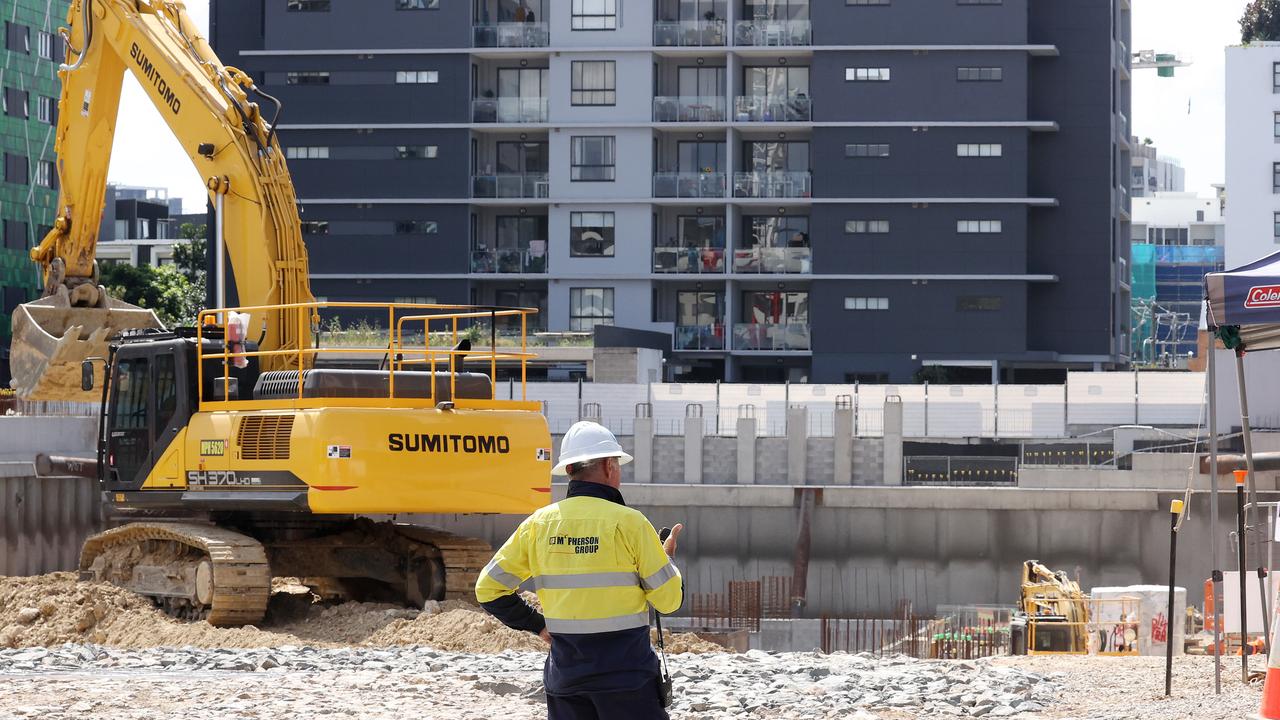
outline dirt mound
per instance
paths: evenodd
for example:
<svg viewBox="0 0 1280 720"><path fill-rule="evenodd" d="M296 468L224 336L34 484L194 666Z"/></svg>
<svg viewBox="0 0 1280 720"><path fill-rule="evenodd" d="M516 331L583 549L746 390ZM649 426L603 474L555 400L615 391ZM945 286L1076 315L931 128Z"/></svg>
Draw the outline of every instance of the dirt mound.
<svg viewBox="0 0 1280 720"><path fill-rule="evenodd" d="M110 585L77 581L72 572L32 577L0 577L0 647L52 646L67 643L94 643L130 648L191 646L202 647L239 648L309 645L318 647L424 645L447 651L486 653L508 650L545 651L547 646L539 637L507 628L473 604L463 601L429 602L421 611L390 604L350 602L328 605L320 604L305 586L288 579L277 579L268 613L262 627L216 628L205 622L180 621L167 616L145 598ZM668 652L725 652L724 648L689 634L665 634ZM536 604L536 596L526 592L526 599Z"/></svg>
<svg viewBox="0 0 1280 720"><path fill-rule="evenodd" d="M420 616L414 620L404 620L392 623L370 637L366 644L373 645L424 645L447 651L468 652L500 652L506 650L545 651L548 645L537 636L508 628L490 616L473 607L469 609L455 609L429 616Z"/></svg>
<svg viewBox="0 0 1280 720"><path fill-rule="evenodd" d="M673 633L668 630L663 630L663 636L666 650L668 654L689 653L703 654L708 653L730 653L734 651L716 643L704 639L693 633ZM657 639L657 632L655 628L650 630L651 641L656 647Z"/></svg>

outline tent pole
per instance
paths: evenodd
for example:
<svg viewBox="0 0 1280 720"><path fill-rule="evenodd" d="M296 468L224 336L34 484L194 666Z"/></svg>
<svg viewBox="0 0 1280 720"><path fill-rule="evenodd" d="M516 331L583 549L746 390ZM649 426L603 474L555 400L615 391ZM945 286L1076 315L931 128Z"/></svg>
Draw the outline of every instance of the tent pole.
<svg viewBox="0 0 1280 720"><path fill-rule="evenodd" d="M1210 537L1212 568L1211 592L1213 596L1214 617L1213 622L1214 631L1215 693L1221 694L1221 639L1220 604L1218 597L1220 570L1218 552L1219 512L1218 495L1219 490L1216 405L1216 376L1215 372L1216 338L1211 334L1209 339L1207 364L1208 384L1208 410L1210 471L1209 477L1210 523Z"/></svg>
<svg viewBox="0 0 1280 720"><path fill-rule="evenodd" d="M1246 384L1243 358L1245 353L1242 348L1235 348L1237 382L1239 395L1244 451L1248 476L1248 490L1249 502L1246 520L1246 533L1254 531L1257 527L1256 518L1258 498L1256 488L1252 442L1249 413L1247 401ZM1245 538L1240 538L1240 542L1245 542Z"/></svg>

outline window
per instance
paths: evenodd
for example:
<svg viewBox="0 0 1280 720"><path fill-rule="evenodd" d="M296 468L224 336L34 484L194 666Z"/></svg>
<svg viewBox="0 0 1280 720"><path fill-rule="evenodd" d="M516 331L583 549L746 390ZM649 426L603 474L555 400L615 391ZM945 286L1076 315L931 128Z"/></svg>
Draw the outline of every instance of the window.
<svg viewBox="0 0 1280 720"><path fill-rule="evenodd" d="M1280 162L1273 163L1273 193L1280 193Z"/></svg>
<svg viewBox="0 0 1280 720"><path fill-rule="evenodd" d="M844 297L844 307L846 310L867 311L880 311L889 309L889 300L885 297Z"/></svg>
<svg viewBox="0 0 1280 720"><path fill-rule="evenodd" d="M850 234L884 234L890 232L890 222L887 220L847 220L845 223L845 233Z"/></svg>
<svg viewBox="0 0 1280 720"><path fill-rule="evenodd" d="M18 250L24 250L28 249L27 224L21 221L8 220L4 220L3 224L4 232L4 247L9 249Z"/></svg>
<svg viewBox="0 0 1280 720"><path fill-rule="evenodd" d="M846 81L890 81L890 68L884 67L879 68L865 67L850 67L846 68L845 77Z"/></svg>
<svg viewBox="0 0 1280 720"><path fill-rule="evenodd" d="M615 212L570 212L570 245L571 257L613 257L615 253Z"/></svg>
<svg viewBox="0 0 1280 720"><path fill-rule="evenodd" d="M396 10L439 10L439 0L396 0Z"/></svg>
<svg viewBox="0 0 1280 720"><path fill-rule="evenodd" d="M393 300L397 304L408 304L429 305L433 305L437 303L437 298L430 296L398 296Z"/></svg>
<svg viewBox="0 0 1280 720"><path fill-rule="evenodd" d="M845 157L890 157L890 144L845 144Z"/></svg>
<svg viewBox="0 0 1280 720"><path fill-rule="evenodd" d="M571 181L613 181L615 177L615 136L576 136L571 139Z"/></svg>
<svg viewBox="0 0 1280 720"><path fill-rule="evenodd" d="M53 34L42 31L37 31L37 45L39 57L50 60L54 60L54 51Z"/></svg>
<svg viewBox="0 0 1280 720"><path fill-rule="evenodd" d="M1273 62L1273 93L1280 93L1280 62Z"/></svg>
<svg viewBox="0 0 1280 720"><path fill-rule="evenodd" d="M597 325L612 325L614 320L614 290L610 288L571 288L570 293L570 331L579 332L590 332Z"/></svg>
<svg viewBox="0 0 1280 720"><path fill-rule="evenodd" d="M1003 0L957 0L957 5L1003 5Z"/></svg>
<svg viewBox="0 0 1280 720"><path fill-rule="evenodd" d="M396 71L395 83L400 84L437 84L439 81L439 72L436 70L424 70L414 71Z"/></svg>
<svg viewBox="0 0 1280 720"><path fill-rule="evenodd" d="M571 104L577 106L605 105L611 106L616 104L616 76L615 61L573 61L571 65Z"/></svg>
<svg viewBox="0 0 1280 720"><path fill-rule="evenodd" d="M52 97L38 96L37 101L37 117L40 122L49 124L53 124L54 120L54 112L55 102Z"/></svg>
<svg viewBox="0 0 1280 720"><path fill-rule="evenodd" d="M1002 220L957 220L957 233L998 233L1002 232Z"/></svg>
<svg viewBox="0 0 1280 720"><path fill-rule="evenodd" d="M957 157L1002 157L1002 144L957 144Z"/></svg>
<svg viewBox="0 0 1280 720"><path fill-rule="evenodd" d="M571 0L571 30L615 30L617 26L617 10L618 0Z"/></svg>
<svg viewBox="0 0 1280 720"><path fill-rule="evenodd" d="M302 71L292 72L287 72L286 83L290 85L326 85L330 84L330 73L326 71Z"/></svg>
<svg viewBox="0 0 1280 720"><path fill-rule="evenodd" d="M3 107L5 115L12 117L25 118L29 117L28 98L28 92L19 89L6 87L3 94Z"/></svg>
<svg viewBox="0 0 1280 720"><path fill-rule="evenodd" d="M329 159L329 147L325 146L291 146L286 148L286 159Z"/></svg>
<svg viewBox="0 0 1280 720"><path fill-rule="evenodd" d="M438 231L438 222L434 221L418 220L404 220L395 222L395 234L436 234Z"/></svg>
<svg viewBox="0 0 1280 720"><path fill-rule="evenodd" d="M52 161L41 160L37 162L34 181L36 185L48 188L54 188L54 169Z"/></svg>
<svg viewBox="0 0 1280 720"><path fill-rule="evenodd" d="M890 0L845 0L847 6L886 6L890 5Z"/></svg>
<svg viewBox="0 0 1280 720"><path fill-rule="evenodd" d="M5 153L5 181L10 183L25 184L29 184L29 172L28 157L21 155L17 155Z"/></svg>
<svg viewBox="0 0 1280 720"><path fill-rule="evenodd" d="M889 384L889 373L882 371L864 371L862 372L845 372L845 382L848 384Z"/></svg>
<svg viewBox="0 0 1280 720"><path fill-rule="evenodd" d="M438 157L438 145L416 145L414 146L396 146L395 151L397 159L434 159Z"/></svg>
<svg viewBox="0 0 1280 720"><path fill-rule="evenodd" d="M1275 240L1276 243L1280 243L1280 212L1273 212L1273 223L1274 227L1273 231Z"/></svg>
<svg viewBox="0 0 1280 720"><path fill-rule="evenodd" d="M1003 306L1003 298L998 296L959 296L956 301L956 309L959 311L975 311L988 312L1001 310Z"/></svg>
<svg viewBox="0 0 1280 720"><path fill-rule="evenodd" d="M29 28L23 25L6 21L6 48L11 51L26 53L30 53L29 36Z"/></svg>
<svg viewBox="0 0 1280 720"><path fill-rule="evenodd" d="M301 232L305 235L329 235L329 221L301 221Z"/></svg>
<svg viewBox="0 0 1280 720"><path fill-rule="evenodd" d="M957 81L1002 81L1002 67L957 67Z"/></svg>
<svg viewBox="0 0 1280 720"><path fill-rule="evenodd" d="M287 11L292 12L330 12L330 0L287 0Z"/></svg>

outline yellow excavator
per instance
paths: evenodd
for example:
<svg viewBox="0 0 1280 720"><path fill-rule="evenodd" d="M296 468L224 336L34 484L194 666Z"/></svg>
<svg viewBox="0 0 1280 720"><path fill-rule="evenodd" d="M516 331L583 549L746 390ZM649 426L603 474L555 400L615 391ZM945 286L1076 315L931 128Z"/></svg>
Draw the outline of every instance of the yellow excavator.
<svg viewBox="0 0 1280 720"><path fill-rule="evenodd" d="M550 501L551 439L538 402L496 399L494 376L500 359L524 367L529 354L520 351L472 350L464 334L471 323L503 323L523 329L533 309L317 302L311 294L294 190L275 131L281 104L257 88L249 76L219 61L178 0L74 0L69 9L56 144L61 191L55 227L31 253L45 274L45 297L16 309L12 358L15 386L25 398L100 401L97 459L87 465L112 515L131 521L87 539L80 560L81 577L114 583L145 595L175 615L228 626L260 622L266 610L273 576L292 576L338 596L411 602L467 596L491 549L481 540L366 516L418 513L529 513ZM196 327L165 330L150 312L108 297L97 281L95 247L124 72L132 72L206 180L217 220L213 238L219 262L225 247L242 307L202 311ZM386 321L386 342L364 342L370 347L327 347L317 340L320 317L329 311L371 315ZM328 362L335 354L367 354L377 369L355 369Z"/></svg>
<svg viewBox="0 0 1280 720"><path fill-rule="evenodd" d="M1025 649L1032 654L1042 653L1087 654L1089 641L1089 607L1088 598L1075 580L1070 579L1065 572L1051 570L1037 560L1026 560L1022 566L1021 599L1014 621L1025 628Z"/></svg>

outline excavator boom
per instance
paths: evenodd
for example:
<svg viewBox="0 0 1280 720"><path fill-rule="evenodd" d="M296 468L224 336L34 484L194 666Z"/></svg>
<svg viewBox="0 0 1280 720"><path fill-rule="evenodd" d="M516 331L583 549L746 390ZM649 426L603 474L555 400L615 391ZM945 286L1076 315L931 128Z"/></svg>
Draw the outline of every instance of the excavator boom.
<svg viewBox="0 0 1280 720"><path fill-rule="evenodd" d="M137 79L206 182L210 200L217 206L225 245L242 305L285 306L312 301L294 191L274 130L280 104L259 90L245 73L221 63L195 27L181 0L72 0L64 33L68 61L58 69L62 84L55 144L60 192L55 226L30 253L44 274L44 298L16 309L12 349L14 386L25 399L97 401L97 396L79 389L79 364L88 357L105 357L105 340L125 330L161 327L153 312L108 297L98 281L95 257L109 162L118 116L120 95L125 71ZM262 312L251 319L251 328L262 328L262 350L294 350L308 343L307 324L298 322L296 308ZM266 369L292 369L298 355L284 354L263 358ZM273 106L271 123L266 120L257 100Z"/></svg>

